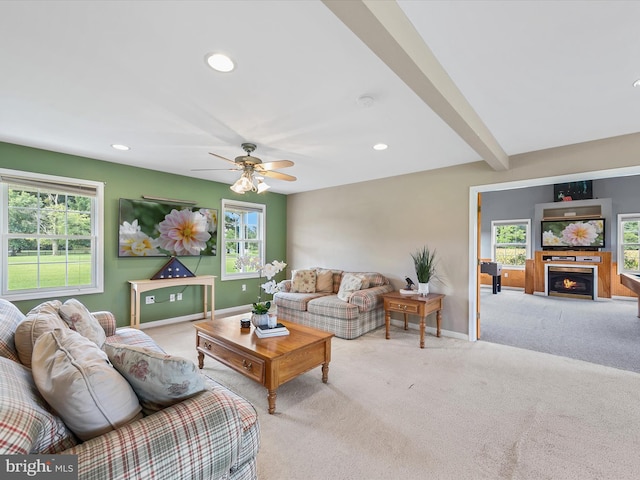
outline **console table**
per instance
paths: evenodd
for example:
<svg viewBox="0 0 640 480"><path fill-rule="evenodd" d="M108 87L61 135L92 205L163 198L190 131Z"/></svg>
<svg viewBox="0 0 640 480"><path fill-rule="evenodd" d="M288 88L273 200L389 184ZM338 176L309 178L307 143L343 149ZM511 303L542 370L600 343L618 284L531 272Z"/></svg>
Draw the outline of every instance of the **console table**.
<svg viewBox="0 0 640 480"><path fill-rule="evenodd" d="M152 280L148 279L127 281L131 284L131 299L130 322L131 327L140 328L140 298L142 293L162 288L184 286L199 285L203 285L203 318L207 319L207 314L210 306L213 318L214 306L214 282L216 277L211 275L203 275L201 276L174 278ZM210 302L208 301L209 297L208 293L210 288Z"/></svg>
<svg viewBox="0 0 640 480"><path fill-rule="evenodd" d="M436 336L440 338L441 332L441 317L442 303L445 296L446 295L431 293L426 296L414 295L405 295L398 292L393 292L383 295L385 313L386 335L386 339L390 339L390 320L391 312L399 312L404 314L404 329L407 330L408 326L407 314L412 314L420 316L420 348L424 348L425 325L426 317L431 313L436 312L436 317L437 327Z"/></svg>

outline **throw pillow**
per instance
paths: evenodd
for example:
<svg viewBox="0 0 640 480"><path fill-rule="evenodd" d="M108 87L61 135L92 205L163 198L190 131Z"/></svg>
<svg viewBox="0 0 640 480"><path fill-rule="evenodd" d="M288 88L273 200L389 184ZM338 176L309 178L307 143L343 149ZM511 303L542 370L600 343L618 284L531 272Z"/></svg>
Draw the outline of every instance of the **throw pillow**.
<svg viewBox="0 0 640 480"><path fill-rule="evenodd" d="M83 304L77 300L72 298L66 301L60 306L59 311L60 317L66 322L69 327L95 343L98 347L102 347L106 339L106 334L99 322Z"/></svg>
<svg viewBox="0 0 640 480"><path fill-rule="evenodd" d="M114 367L126 378L136 393L143 408L144 414L150 414L181 401L205 390L205 384L204 379L194 362L187 359L155 351L147 348L122 344L114 344L106 343L105 350Z"/></svg>
<svg viewBox="0 0 640 480"><path fill-rule="evenodd" d="M85 441L108 432L140 417L141 408L137 397L129 384L109 362L107 355L95 343L76 332L66 327L48 332L39 337L34 347L32 361L33 378L40 393L62 418L69 429L75 433L78 438Z"/></svg>
<svg viewBox="0 0 640 480"><path fill-rule="evenodd" d="M56 300L45 302L35 307L28 313L26 317L16 328L14 339L16 349L21 363L27 367L31 367L33 347L38 338L43 334L57 328L67 329L67 325L61 320L58 314L58 310L61 305L61 301Z"/></svg>
<svg viewBox="0 0 640 480"><path fill-rule="evenodd" d="M325 293L333 293L333 271L328 269L315 269L316 275L316 282L315 291Z"/></svg>
<svg viewBox="0 0 640 480"><path fill-rule="evenodd" d="M313 270L293 270L292 275L291 292L296 293L314 293L316 290L316 272Z"/></svg>
<svg viewBox="0 0 640 480"><path fill-rule="evenodd" d="M340 299L348 302L354 292L360 290L362 285L362 278L359 276L351 273L347 273L343 276L337 296Z"/></svg>

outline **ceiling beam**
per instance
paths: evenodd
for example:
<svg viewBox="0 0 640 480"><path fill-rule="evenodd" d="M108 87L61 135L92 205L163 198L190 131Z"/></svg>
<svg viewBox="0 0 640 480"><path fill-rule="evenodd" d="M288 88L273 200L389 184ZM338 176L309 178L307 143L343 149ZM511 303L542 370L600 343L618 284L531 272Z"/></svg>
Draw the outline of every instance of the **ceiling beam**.
<svg viewBox="0 0 640 480"><path fill-rule="evenodd" d="M398 4L394 1L364 0L323 0L324 4L390 68L438 115L472 148L495 170L507 170L509 166L509 157L443 68Z"/></svg>

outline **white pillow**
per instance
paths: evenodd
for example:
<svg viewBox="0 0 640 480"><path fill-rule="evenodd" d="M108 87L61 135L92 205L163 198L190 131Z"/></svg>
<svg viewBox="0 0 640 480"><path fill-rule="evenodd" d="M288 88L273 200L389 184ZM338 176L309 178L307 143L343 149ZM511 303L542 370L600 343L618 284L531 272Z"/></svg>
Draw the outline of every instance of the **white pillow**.
<svg viewBox="0 0 640 480"><path fill-rule="evenodd" d="M106 354L94 343L76 332L65 327L48 332L40 336L35 344L32 359L32 371L34 380L40 393L64 421L68 428L82 440L88 440L112 430L140 417L141 408L138 400L130 385L110 364Z"/></svg>
<svg viewBox="0 0 640 480"><path fill-rule="evenodd" d="M106 340L106 334L99 322L83 304L77 300L72 298L66 301L60 306L59 311L60 317L66 322L69 327L95 343L98 347L102 347Z"/></svg>
<svg viewBox="0 0 640 480"><path fill-rule="evenodd" d="M349 301L354 292L360 290L362 285L362 278L357 275L349 273L345 273L341 281L340 287L337 295L339 299L345 301Z"/></svg>
<svg viewBox="0 0 640 480"><path fill-rule="evenodd" d="M205 390L204 378L194 362L184 358L170 355L143 347L121 344L112 344L106 343L104 348L113 365L128 381L136 393L143 408L144 414L149 414L181 401Z"/></svg>
<svg viewBox="0 0 640 480"><path fill-rule="evenodd" d="M291 289L291 293L314 293L316 288L316 274L315 270L293 270L292 274Z"/></svg>

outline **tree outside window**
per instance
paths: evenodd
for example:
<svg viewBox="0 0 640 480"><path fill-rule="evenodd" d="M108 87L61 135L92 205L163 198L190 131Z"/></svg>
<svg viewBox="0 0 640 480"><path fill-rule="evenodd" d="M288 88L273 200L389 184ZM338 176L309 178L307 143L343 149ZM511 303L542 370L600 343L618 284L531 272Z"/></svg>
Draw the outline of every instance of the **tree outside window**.
<svg viewBox="0 0 640 480"><path fill-rule="evenodd" d="M224 200L222 205L224 224L224 242L222 279L255 278L259 277L259 269L264 263L265 241L265 205Z"/></svg>
<svg viewBox="0 0 640 480"><path fill-rule="evenodd" d="M619 230L618 241L619 248L618 255L618 264L621 271L632 273L640 273L640 214L622 214L618 216L618 232Z"/></svg>
<svg viewBox="0 0 640 480"><path fill-rule="evenodd" d="M530 258L531 247L530 242L530 219L516 220L492 221L492 260L505 266L520 267L524 268L526 259Z"/></svg>
<svg viewBox="0 0 640 480"><path fill-rule="evenodd" d="M7 214L1 229L3 243L6 247L1 258L3 281L3 296L14 300L68 294L70 290L76 294L102 292L102 248L98 233L98 218L103 218L100 211L102 189L96 183L20 172L20 176L14 176L15 171L1 171L2 202Z"/></svg>

